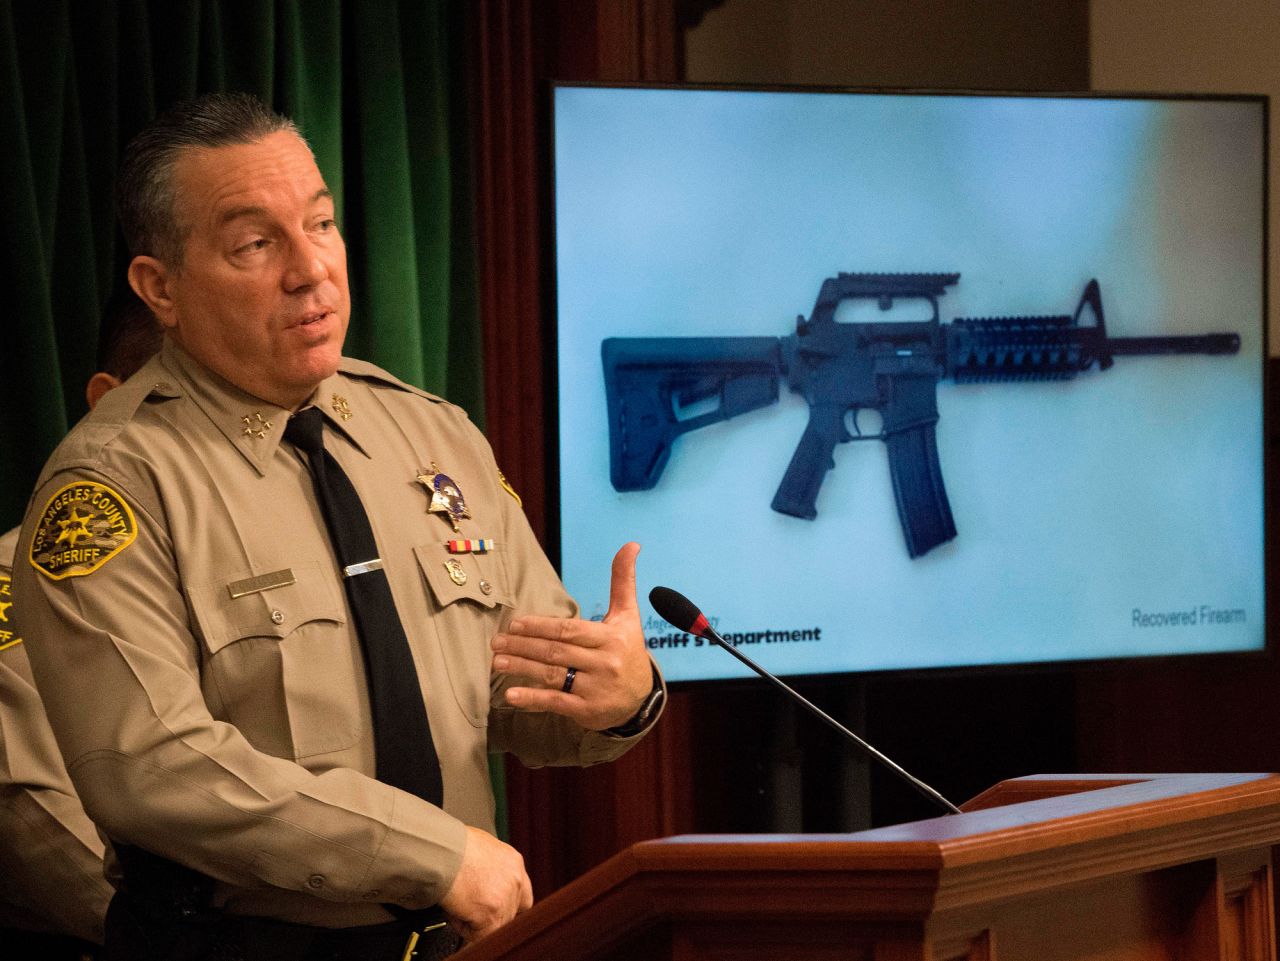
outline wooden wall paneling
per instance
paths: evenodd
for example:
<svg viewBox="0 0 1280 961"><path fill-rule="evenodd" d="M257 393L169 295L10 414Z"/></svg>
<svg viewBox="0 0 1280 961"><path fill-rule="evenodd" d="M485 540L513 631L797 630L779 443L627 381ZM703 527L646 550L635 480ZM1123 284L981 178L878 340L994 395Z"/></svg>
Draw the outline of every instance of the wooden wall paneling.
<svg viewBox="0 0 1280 961"><path fill-rule="evenodd" d="M544 422L542 352L542 271L540 235L539 151L541 146L536 120L535 89L540 71L534 4L528 0L486 0L471 5L472 83L476 138L475 151L482 340L486 367L486 431L502 469L523 499L525 510L541 536L546 509L546 462L541 437Z"/></svg>
<svg viewBox="0 0 1280 961"><path fill-rule="evenodd" d="M637 80L667 82L679 79L681 68L679 52L682 48L674 5L670 0L618 0L598 5L597 37L603 42L597 44L597 79L604 81L617 80Z"/></svg>
<svg viewBox="0 0 1280 961"><path fill-rule="evenodd" d="M526 513L543 543L556 509L548 483L554 440L548 429L550 359L547 340L552 269L548 231L550 199L548 101L550 80L678 80L680 46L672 0L629 0L600 4L578 0L478 0L469 6L476 158L481 315L486 363L486 430L500 465L523 498ZM516 763L507 764L510 840L524 853L536 893L544 895L633 842L687 830L690 806L687 700L676 694L657 730L619 763L588 769L528 771Z"/></svg>

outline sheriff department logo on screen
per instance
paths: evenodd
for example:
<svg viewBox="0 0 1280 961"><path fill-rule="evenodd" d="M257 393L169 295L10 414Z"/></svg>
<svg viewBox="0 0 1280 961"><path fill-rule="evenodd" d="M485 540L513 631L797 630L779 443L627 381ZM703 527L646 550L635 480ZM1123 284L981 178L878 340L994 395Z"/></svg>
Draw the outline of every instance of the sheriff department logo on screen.
<svg viewBox="0 0 1280 961"><path fill-rule="evenodd" d="M130 508L121 495L105 485L90 481L81 481L63 487L53 495L43 511L29 550L29 562L47 576L55 580L91 574L134 541L137 533L136 521Z"/></svg>

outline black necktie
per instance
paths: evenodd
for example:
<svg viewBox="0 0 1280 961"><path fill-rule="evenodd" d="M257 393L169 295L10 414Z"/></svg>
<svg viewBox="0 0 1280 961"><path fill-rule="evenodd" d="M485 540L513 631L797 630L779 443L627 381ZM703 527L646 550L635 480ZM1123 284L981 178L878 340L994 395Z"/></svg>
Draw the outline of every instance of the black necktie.
<svg viewBox="0 0 1280 961"><path fill-rule="evenodd" d="M440 768L413 658L390 589L367 515L348 476L324 446L322 413L313 406L290 417L283 437L307 455L314 486L340 566L363 653L369 685L376 751L376 776L380 781L411 792L436 805L442 805L443 789Z"/></svg>

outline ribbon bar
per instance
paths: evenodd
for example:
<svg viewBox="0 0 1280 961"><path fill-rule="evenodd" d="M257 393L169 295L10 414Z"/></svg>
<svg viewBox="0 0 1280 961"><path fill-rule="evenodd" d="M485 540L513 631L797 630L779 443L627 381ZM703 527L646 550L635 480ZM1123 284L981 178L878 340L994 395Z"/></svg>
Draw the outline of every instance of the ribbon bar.
<svg viewBox="0 0 1280 961"><path fill-rule="evenodd" d="M484 539L468 539L450 540L445 543L449 553L454 554L476 553L481 554L496 549L496 540L488 538Z"/></svg>

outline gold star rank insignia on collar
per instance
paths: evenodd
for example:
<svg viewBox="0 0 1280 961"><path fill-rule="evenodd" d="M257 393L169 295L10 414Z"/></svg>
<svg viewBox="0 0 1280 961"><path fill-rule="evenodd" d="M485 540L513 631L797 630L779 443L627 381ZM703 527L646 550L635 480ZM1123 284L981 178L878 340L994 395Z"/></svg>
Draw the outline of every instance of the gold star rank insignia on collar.
<svg viewBox="0 0 1280 961"><path fill-rule="evenodd" d="M249 415L244 415L241 419L243 426L243 435L264 439L267 433L273 426L272 422L264 419L259 411Z"/></svg>
<svg viewBox="0 0 1280 961"><path fill-rule="evenodd" d="M335 393L332 396L331 405L336 415L340 417L344 422L351 419L353 413L346 398Z"/></svg>
<svg viewBox="0 0 1280 961"><path fill-rule="evenodd" d="M458 521L463 518L471 518L463 494L454 480L440 471L433 461L430 470L425 470L417 475L417 480L423 484L430 494L429 513L441 513L450 522L455 533L461 532Z"/></svg>

